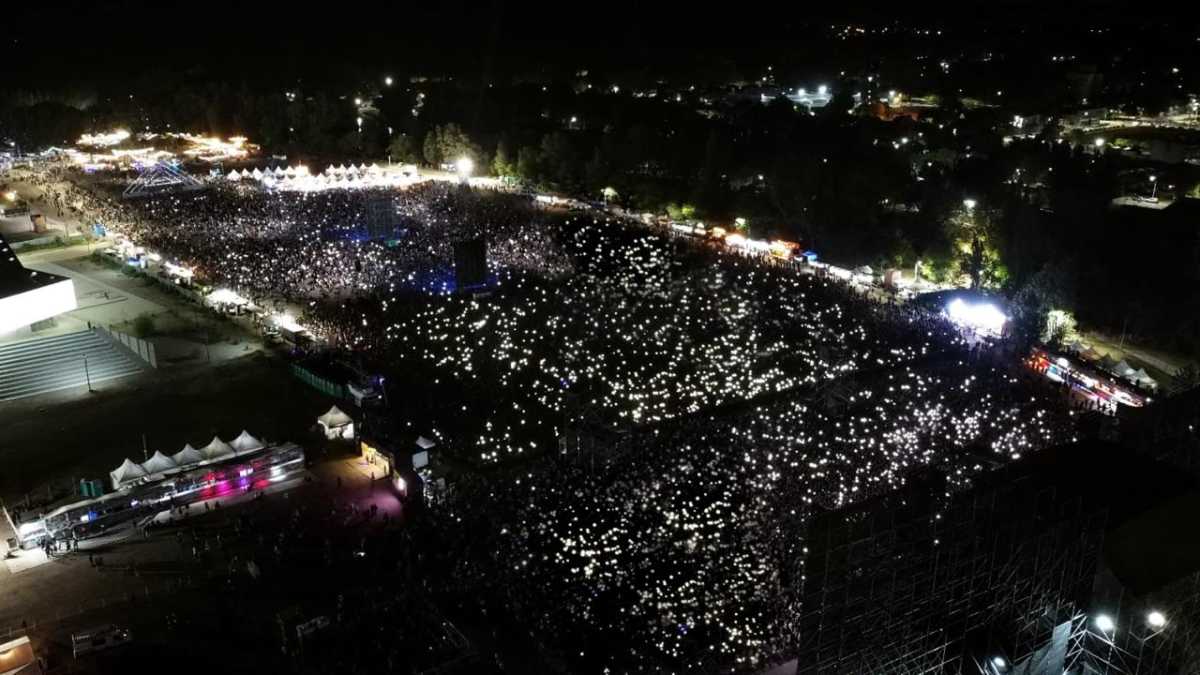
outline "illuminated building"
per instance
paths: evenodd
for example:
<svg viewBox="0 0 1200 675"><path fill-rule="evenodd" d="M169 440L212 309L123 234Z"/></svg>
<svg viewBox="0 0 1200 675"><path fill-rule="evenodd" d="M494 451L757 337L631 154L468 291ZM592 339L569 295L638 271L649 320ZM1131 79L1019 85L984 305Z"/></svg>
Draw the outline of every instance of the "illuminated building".
<svg viewBox="0 0 1200 675"><path fill-rule="evenodd" d="M73 283L71 279L24 268L5 239L0 234L0 335L22 330L66 312L76 309L77 305Z"/></svg>

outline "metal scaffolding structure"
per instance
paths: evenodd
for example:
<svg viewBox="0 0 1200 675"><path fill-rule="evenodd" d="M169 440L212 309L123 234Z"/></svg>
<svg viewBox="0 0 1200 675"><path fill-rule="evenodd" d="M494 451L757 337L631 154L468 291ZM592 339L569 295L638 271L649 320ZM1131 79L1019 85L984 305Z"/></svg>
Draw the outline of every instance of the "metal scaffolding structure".
<svg viewBox="0 0 1200 675"><path fill-rule="evenodd" d="M179 192L200 190L204 188L204 184L184 171L164 162L158 162L141 173L123 192L124 198L136 198L149 196L166 192Z"/></svg>
<svg viewBox="0 0 1200 675"><path fill-rule="evenodd" d="M943 481L925 479L902 491L849 509L817 515L809 524L804 538L808 553L802 565L803 590L797 607L800 617L796 648L798 673L975 673L978 665L999 658L1008 664L1039 649L1057 626L1072 619L1091 590L1104 533L1106 510L1069 489L1031 475L1010 476L949 496Z"/></svg>

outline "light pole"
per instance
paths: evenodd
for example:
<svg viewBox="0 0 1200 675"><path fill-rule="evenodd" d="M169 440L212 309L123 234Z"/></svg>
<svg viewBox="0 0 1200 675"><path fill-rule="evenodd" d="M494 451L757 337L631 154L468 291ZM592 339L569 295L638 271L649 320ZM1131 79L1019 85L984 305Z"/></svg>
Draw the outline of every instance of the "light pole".
<svg viewBox="0 0 1200 675"><path fill-rule="evenodd" d="M90 374L88 364L88 359L86 355L84 355L83 360L84 362L85 376L89 393L93 393L93 389L90 382Z"/></svg>
<svg viewBox="0 0 1200 675"><path fill-rule="evenodd" d="M1157 189L1157 181L1155 175L1151 175L1149 178L1152 183L1152 192L1151 199L1154 200L1156 199Z"/></svg>
<svg viewBox="0 0 1200 675"><path fill-rule="evenodd" d="M468 156L462 156L456 161L455 165L461 181L465 183L468 182L474 167L474 161Z"/></svg>

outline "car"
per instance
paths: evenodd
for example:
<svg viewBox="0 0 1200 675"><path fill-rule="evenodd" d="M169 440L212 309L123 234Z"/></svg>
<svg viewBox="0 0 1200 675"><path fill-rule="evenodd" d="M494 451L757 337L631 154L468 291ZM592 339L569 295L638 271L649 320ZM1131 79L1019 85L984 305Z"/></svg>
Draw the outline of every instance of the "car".
<svg viewBox="0 0 1200 675"><path fill-rule="evenodd" d="M129 629L111 624L106 624L74 633L71 637L73 656L78 659L80 656L126 644L132 641L132 636Z"/></svg>

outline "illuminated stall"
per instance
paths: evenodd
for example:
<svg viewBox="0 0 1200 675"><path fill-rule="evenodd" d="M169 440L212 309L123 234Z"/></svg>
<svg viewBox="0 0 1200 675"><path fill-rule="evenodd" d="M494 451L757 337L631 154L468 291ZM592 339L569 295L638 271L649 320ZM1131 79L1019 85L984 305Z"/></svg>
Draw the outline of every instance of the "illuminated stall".
<svg viewBox="0 0 1200 675"><path fill-rule="evenodd" d="M1041 348L1034 348L1026 363L1033 370L1053 381L1067 386L1088 400L1113 405L1118 404L1131 407L1142 407L1151 400L1133 388L1122 384L1098 370L1065 356L1056 354Z"/></svg>
<svg viewBox="0 0 1200 675"><path fill-rule="evenodd" d="M381 468L381 475L391 475L394 462L393 453L387 449L386 445L375 439L359 439L360 451L364 461L373 466L377 466Z"/></svg>
<svg viewBox="0 0 1200 675"><path fill-rule="evenodd" d="M44 537L55 539L75 538L82 539L104 533L107 529L132 521L153 516L169 508L261 490L273 484L301 475L305 469L305 454L301 447L292 442L227 453L220 450L211 456L202 451L182 452L171 458L159 453L141 466L127 459L112 475L116 492L98 498L88 499L59 507L35 520L25 521L18 532L22 545L31 544ZM181 466L175 456L196 462Z"/></svg>

